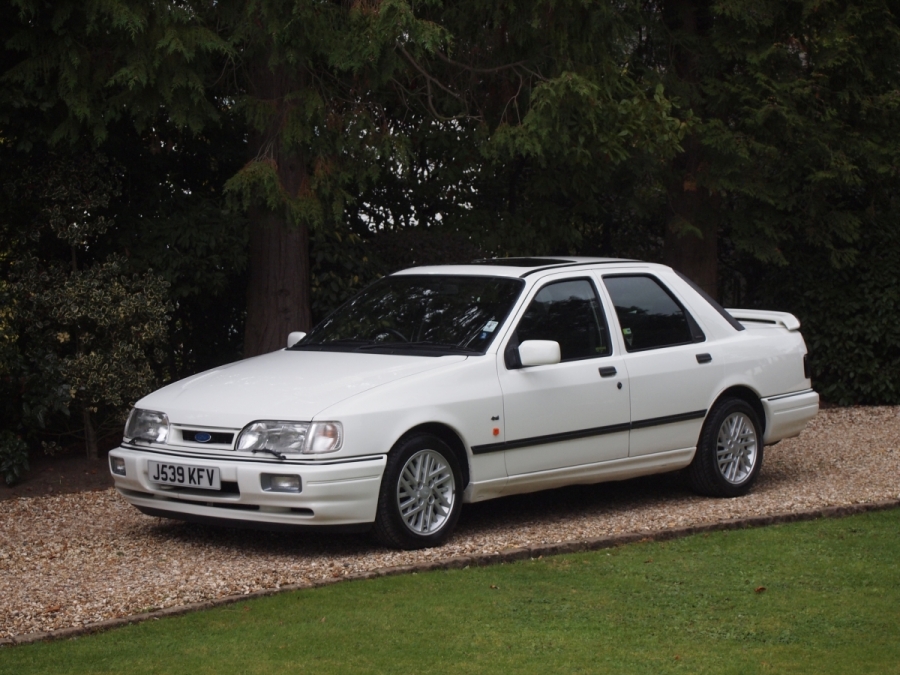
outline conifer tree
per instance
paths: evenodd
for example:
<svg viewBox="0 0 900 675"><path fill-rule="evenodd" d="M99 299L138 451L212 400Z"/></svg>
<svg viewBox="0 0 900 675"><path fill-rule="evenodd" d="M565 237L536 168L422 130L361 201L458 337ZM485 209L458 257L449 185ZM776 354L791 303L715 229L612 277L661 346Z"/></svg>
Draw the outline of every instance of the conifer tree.
<svg viewBox="0 0 900 675"><path fill-rule="evenodd" d="M229 0L147 4L133 0L44 3L16 0L17 15L6 52L20 55L2 76L8 91L4 108L45 112L51 142L79 139L84 133L102 144L113 121L128 117L141 129L160 119L197 132L223 115L241 115L249 133L233 142L246 144L247 165L227 183L228 192L251 213L245 355L277 349L288 331L310 328L309 237L331 231L340 233L347 205L381 178L407 171L417 135L455 137L457 146L444 144L442 164L469 163L461 168L467 176L501 174L506 185L506 209L478 209L476 221L499 232L490 248L501 253L535 244L546 234L571 247L578 239L571 236L592 214L591 203L602 183L596 178L637 151L673 155L683 130L660 89L643 87L623 69L624 20L619 9L600 3L530 1L516 6L389 0L351 3L301 0ZM443 192L456 191L455 214L472 210L462 179L451 171ZM472 199L484 200L484 187ZM537 208L523 209L525 199Z"/></svg>

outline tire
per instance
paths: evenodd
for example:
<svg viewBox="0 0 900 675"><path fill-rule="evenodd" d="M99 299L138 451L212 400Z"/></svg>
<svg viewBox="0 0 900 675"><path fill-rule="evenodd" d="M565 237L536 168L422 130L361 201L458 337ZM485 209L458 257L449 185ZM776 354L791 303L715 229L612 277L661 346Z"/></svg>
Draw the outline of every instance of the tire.
<svg viewBox="0 0 900 675"><path fill-rule="evenodd" d="M461 473L457 457L443 440L431 434L420 433L402 437L389 453L378 499L374 532L380 542L391 548L416 549L438 546L446 541L457 523L461 508Z"/></svg>
<svg viewBox="0 0 900 675"><path fill-rule="evenodd" d="M757 414L750 405L741 399L729 398L718 401L704 422L694 459L686 471L688 482L694 491L703 495L721 497L737 497L746 494L756 481L763 462L763 438Z"/></svg>

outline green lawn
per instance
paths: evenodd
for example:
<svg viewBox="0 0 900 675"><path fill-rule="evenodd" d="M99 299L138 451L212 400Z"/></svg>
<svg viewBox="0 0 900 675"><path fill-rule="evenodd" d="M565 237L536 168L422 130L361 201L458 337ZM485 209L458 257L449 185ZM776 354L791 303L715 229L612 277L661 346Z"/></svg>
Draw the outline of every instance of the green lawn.
<svg viewBox="0 0 900 675"><path fill-rule="evenodd" d="M150 622L80 639L0 649L0 673L22 675L30 673L519 673L840 673L900 673L900 509L838 519L700 535L668 542L632 544L609 550L502 565L351 582L270 597L195 614Z"/></svg>

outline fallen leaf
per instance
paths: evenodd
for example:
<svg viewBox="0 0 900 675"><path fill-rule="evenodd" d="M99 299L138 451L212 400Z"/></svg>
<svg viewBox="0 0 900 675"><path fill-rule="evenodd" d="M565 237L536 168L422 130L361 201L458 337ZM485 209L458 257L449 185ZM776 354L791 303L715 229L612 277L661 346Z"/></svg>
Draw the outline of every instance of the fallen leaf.
<svg viewBox="0 0 900 675"><path fill-rule="evenodd" d="M760 593L764 592L767 590L766 587L762 586L758 586L760 587L755 588L755 593L759 594Z"/></svg>

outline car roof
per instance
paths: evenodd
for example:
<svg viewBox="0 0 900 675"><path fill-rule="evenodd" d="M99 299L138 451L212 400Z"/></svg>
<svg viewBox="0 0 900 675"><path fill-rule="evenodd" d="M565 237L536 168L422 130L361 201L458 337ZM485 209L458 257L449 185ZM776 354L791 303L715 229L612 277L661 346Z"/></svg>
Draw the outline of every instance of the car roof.
<svg viewBox="0 0 900 675"><path fill-rule="evenodd" d="M423 266L410 268L399 271L393 275L429 274L440 275L481 276L497 276L515 278L523 278L538 273L582 266L590 267L602 265L632 267L636 265L647 266L651 264L631 259L576 256L561 256L559 257L522 257L481 259L462 264Z"/></svg>

